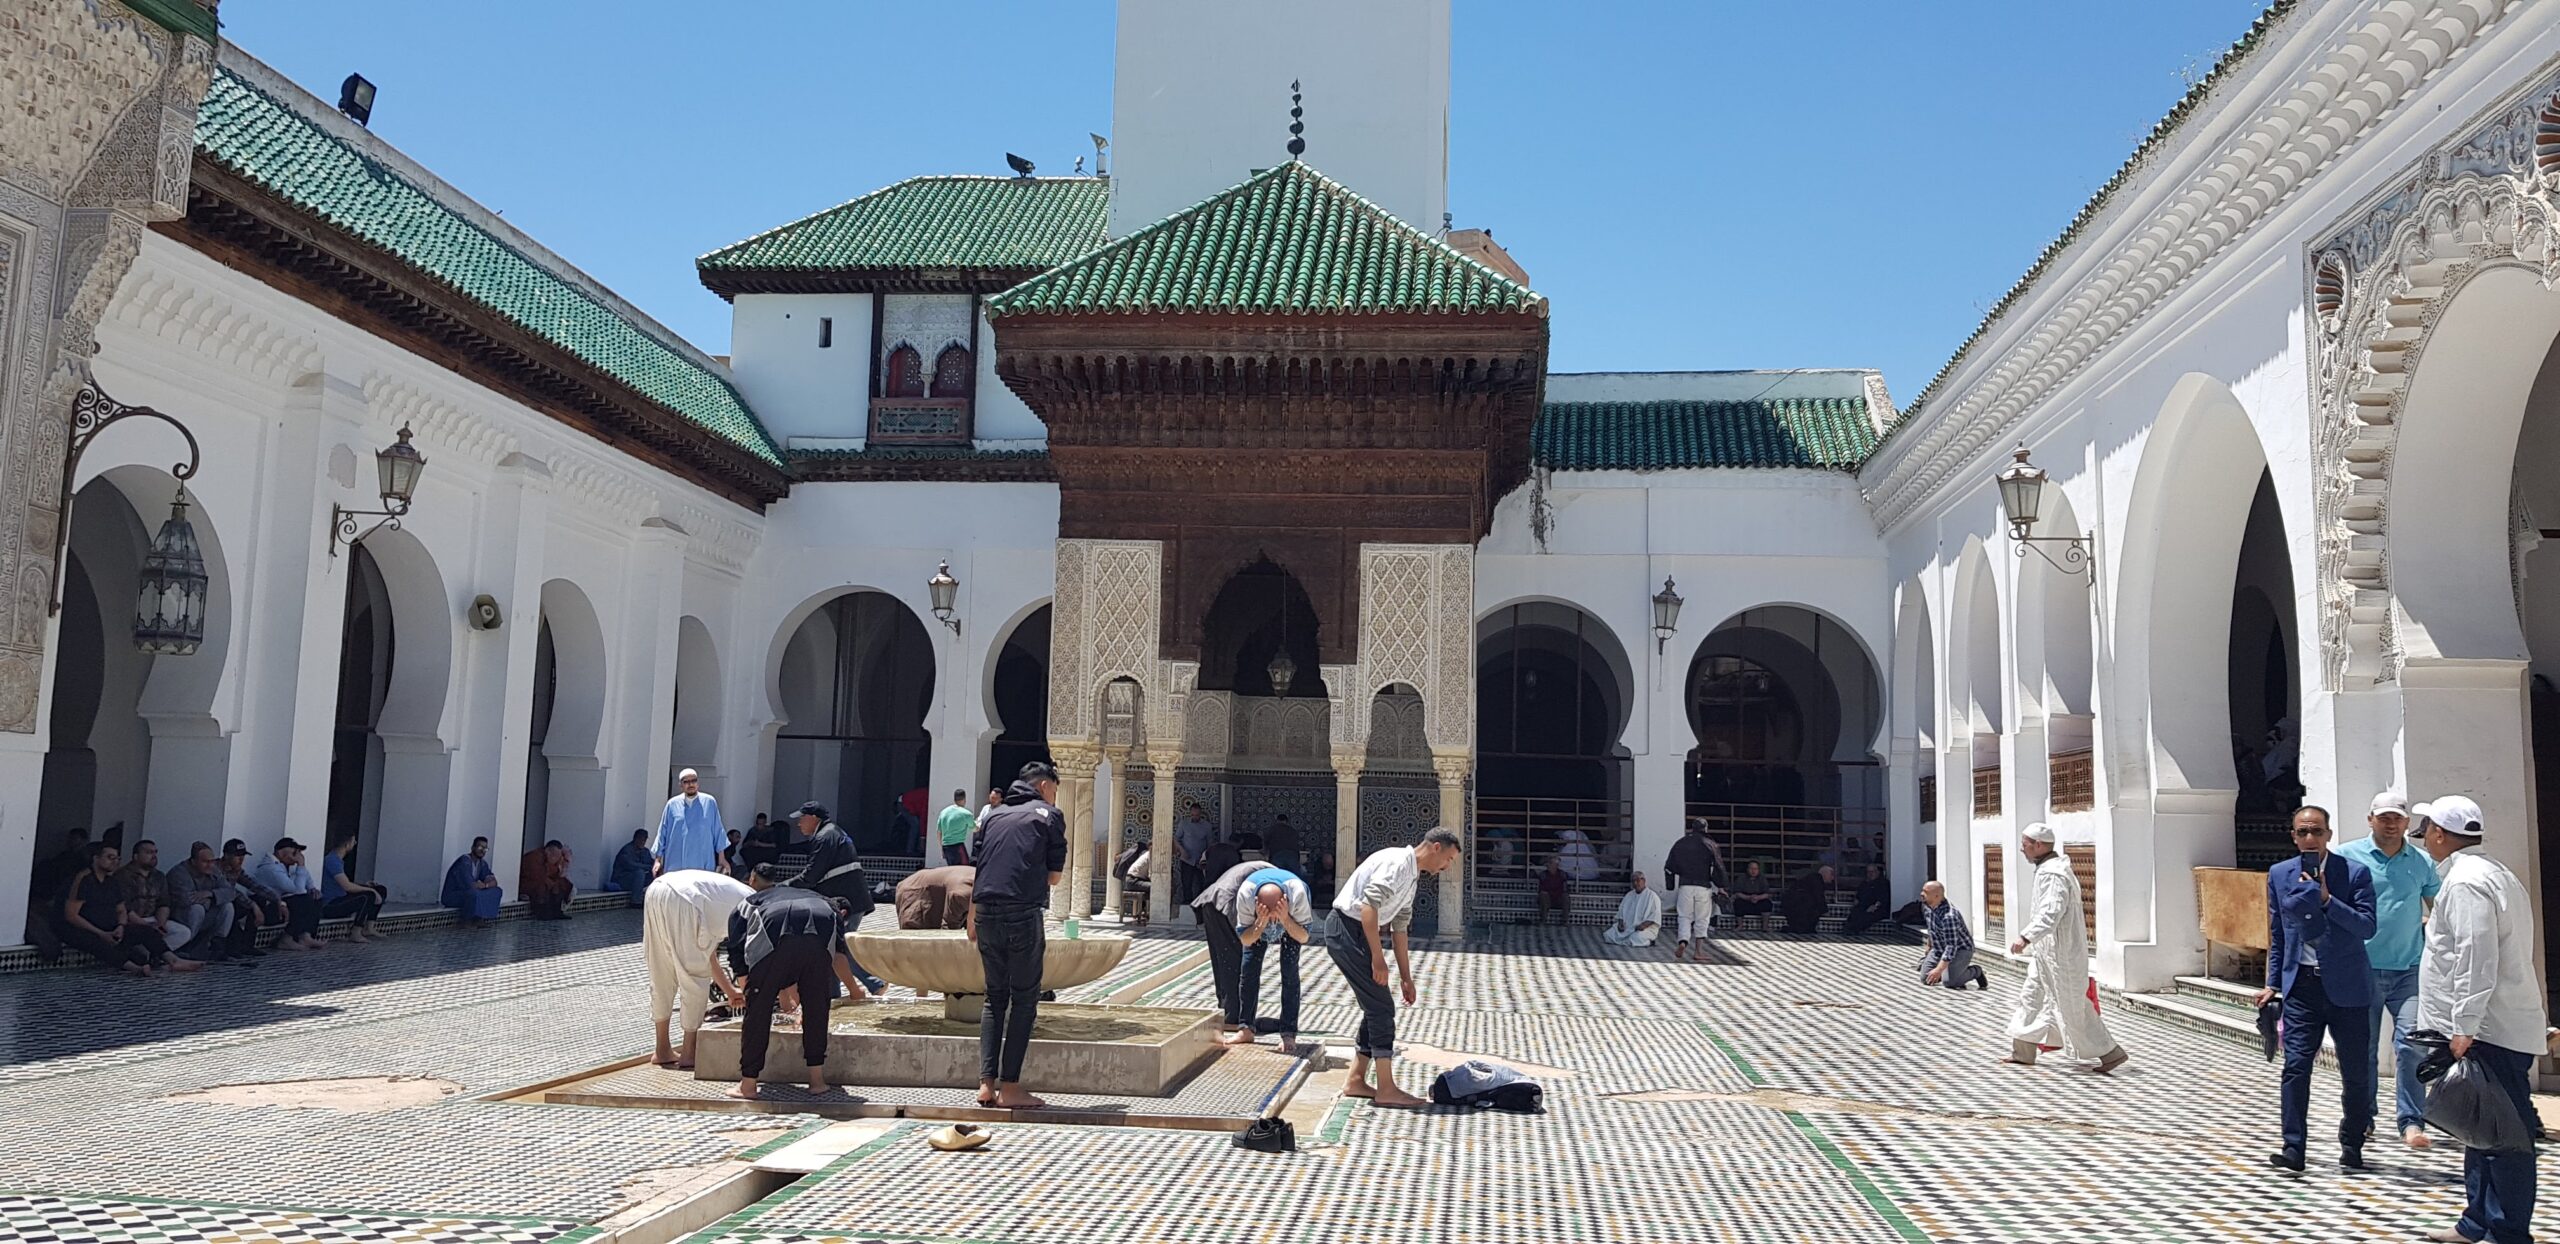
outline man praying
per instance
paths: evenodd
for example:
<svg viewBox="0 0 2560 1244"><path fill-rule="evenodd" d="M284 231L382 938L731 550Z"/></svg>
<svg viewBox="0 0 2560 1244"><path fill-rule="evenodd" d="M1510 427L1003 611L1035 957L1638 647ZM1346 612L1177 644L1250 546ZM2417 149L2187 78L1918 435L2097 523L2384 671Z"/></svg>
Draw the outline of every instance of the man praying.
<svg viewBox="0 0 2560 1244"><path fill-rule="evenodd" d="M1662 912L1660 894L1649 888L1646 874L1638 872L1632 876L1632 889L1623 896L1611 925L1603 933L1604 940L1615 945L1641 948L1653 945L1658 936Z"/></svg>

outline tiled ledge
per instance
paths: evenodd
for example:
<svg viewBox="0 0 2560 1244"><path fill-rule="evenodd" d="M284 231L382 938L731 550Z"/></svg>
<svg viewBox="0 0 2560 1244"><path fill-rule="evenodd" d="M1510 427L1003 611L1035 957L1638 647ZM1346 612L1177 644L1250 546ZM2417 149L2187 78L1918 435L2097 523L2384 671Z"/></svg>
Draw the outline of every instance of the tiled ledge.
<svg viewBox="0 0 2560 1244"><path fill-rule="evenodd" d="M85 955L68 949L52 963L43 962L33 944L20 944L0 949L0 974L72 968L93 969L97 966ZM377 922L377 927L392 932L448 927L457 919L452 910L440 907L384 913ZM570 901L568 908L571 912L615 910L629 905L628 895L606 891L579 894ZM530 919L530 907L519 901L502 904L498 921ZM350 928L351 921L342 918L321 921L320 932L325 937L334 937ZM281 935L281 930L263 930L258 943L261 948L272 948Z"/></svg>

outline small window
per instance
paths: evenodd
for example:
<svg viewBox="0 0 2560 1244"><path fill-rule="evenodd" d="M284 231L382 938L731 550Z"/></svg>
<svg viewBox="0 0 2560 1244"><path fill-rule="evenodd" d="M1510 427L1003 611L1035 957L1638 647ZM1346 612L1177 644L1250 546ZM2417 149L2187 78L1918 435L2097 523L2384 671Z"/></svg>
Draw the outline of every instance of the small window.
<svg viewBox="0 0 2560 1244"><path fill-rule="evenodd" d="M926 383L920 354L911 346L901 343L891 351L885 362L882 396L892 398L920 398L924 396Z"/></svg>
<svg viewBox="0 0 2560 1244"><path fill-rule="evenodd" d="M938 356L931 384L931 396L939 398L964 397L969 394L971 375L971 358L968 350L957 344L948 347Z"/></svg>
<svg viewBox="0 0 2560 1244"><path fill-rule="evenodd" d="M819 324L818 345L820 349L832 348L832 317L820 317Z"/></svg>

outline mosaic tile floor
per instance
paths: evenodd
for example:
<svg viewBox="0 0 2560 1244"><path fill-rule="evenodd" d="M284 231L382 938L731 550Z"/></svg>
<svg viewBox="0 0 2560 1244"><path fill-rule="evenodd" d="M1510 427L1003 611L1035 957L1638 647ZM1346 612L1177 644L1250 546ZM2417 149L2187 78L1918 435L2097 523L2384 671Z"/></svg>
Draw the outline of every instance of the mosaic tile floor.
<svg viewBox="0 0 2560 1244"><path fill-rule="evenodd" d="M1903 942L1733 937L1707 965L1602 945L1588 930L1537 927L1419 952L1422 1002L1399 1017L1410 1085L1448 1056L1481 1052L1544 1068L1548 1110L1536 1116L1322 1107L1341 1073L1320 1073L1301 1094L1318 1116L1295 1155L1244 1154L1212 1132L1006 1123L986 1151L933 1153L910 1122L698 1236L722 1244L853 1241L1025 1244L1095 1240L1360 1244L1655 1240L2020 1242L2406 1239L2451 1220L2460 1202L2459 1155L2376 1144L2371 1175L2272 1172L2276 1069L2235 1046L2137 1017L2109 1016L2135 1060L2115 1076L1997 1066L2009 982L1987 995L1917 988ZM587 1230L654 1184L736 1158L793 1117L498 1102L483 1095L570 1075L639 1053L645 1041L635 916L616 911L560 924L419 933L190 978L139 982L65 971L0 977L0 1069L12 1142L0 1148L0 1240L155 1244L246 1241L538 1241ZM1120 970L1072 995L1202 1007L1215 997L1188 924L1144 931ZM216 1088L367 1076L434 1077L450 1096L353 1111L180 1099ZM1307 959L1306 1031L1343 1035L1357 1018L1330 962ZM2334 1127L2335 1079L2322 1075L2312 1130ZM1217 1086L1218 1110L1240 1108L1249 1085Z"/></svg>

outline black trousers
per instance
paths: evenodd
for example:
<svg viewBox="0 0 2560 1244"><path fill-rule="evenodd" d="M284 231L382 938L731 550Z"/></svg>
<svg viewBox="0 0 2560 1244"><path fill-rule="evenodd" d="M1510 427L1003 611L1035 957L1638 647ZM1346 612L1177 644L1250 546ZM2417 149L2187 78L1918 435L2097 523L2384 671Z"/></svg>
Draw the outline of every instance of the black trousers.
<svg viewBox="0 0 2560 1244"><path fill-rule="evenodd" d="M1395 1050L1395 999L1388 986L1377 983L1372 973L1372 951L1363 924L1335 909L1329 914L1326 937L1327 951L1348 982L1363 1013L1355 1037L1355 1052L1371 1058L1393 1058Z"/></svg>
<svg viewBox="0 0 2560 1244"><path fill-rule="evenodd" d="M987 987L981 1021L981 1079L1018 1084L1036 1014L1041 981L1045 967L1045 934L1041 908L1036 905L980 902L976 911L977 942Z"/></svg>
<svg viewBox="0 0 2560 1244"><path fill-rule="evenodd" d="M815 934L780 938L763 960L751 967L741 1049L741 1077L751 1079L759 1078L766 1062L774 1012L782 989L797 986L801 1007L802 1052L807 1067L823 1066L828 1044L828 1014L835 987L833 953L828 936Z"/></svg>
<svg viewBox="0 0 2560 1244"><path fill-rule="evenodd" d="M371 890L350 890L341 894L339 898L323 902L320 913L322 918L352 918L355 925L362 927L372 924L382 906L379 896Z"/></svg>
<svg viewBox="0 0 2560 1244"><path fill-rule="evenodd" d="M1200 921L1208 949L1215 990L1223 1020L1230 1025L1246 1022L1250 1017L1243 1012L1240 989L1242 949L1238 932L1213 908L1195 908L1192 912Z"/></svg>
<svg viewBox="0 0 2560 1244"><path fill-rule="evenodd" d="M305 937L315 933L322 917L322 905L316 896L307 893L287 896L284 900L287 912L284 933L286 937Z"/></svg>
<svg viewBox="0 0 2560 1244"><path fill-rule="evenodd" d="M104 967L115 970L128 963L149 967L153 960L151 952L129 932L122 941L111 941L102 936L58 919L53 926L63 944L88 955Z"/></svg>

